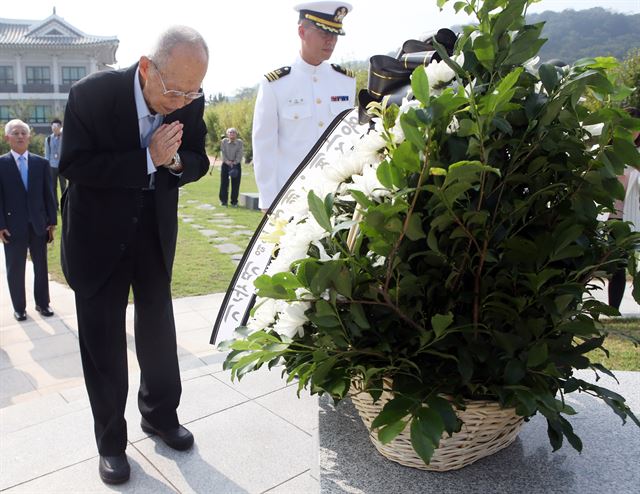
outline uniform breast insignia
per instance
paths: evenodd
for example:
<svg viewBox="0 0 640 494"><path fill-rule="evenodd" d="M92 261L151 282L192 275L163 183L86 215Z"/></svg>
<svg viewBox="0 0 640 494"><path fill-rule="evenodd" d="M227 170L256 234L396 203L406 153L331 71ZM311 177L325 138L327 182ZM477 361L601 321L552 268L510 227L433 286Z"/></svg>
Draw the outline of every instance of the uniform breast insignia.
<svg viewBox="0 0 640 494"><path fill-rule="evenodd" d="M291 70L291 66L284 66L268 73L264 75L266 79L270 82L276 81L277 80L289 74Z"/></svg>
<svg viewBox="0 0 640 494"><path fill-rule="evenodd" d="M332 68L338 72L343 74L349 77L354 78L356 77L355 73L353 70L342 67L340 65L336 64L331 64Z"/></svg>

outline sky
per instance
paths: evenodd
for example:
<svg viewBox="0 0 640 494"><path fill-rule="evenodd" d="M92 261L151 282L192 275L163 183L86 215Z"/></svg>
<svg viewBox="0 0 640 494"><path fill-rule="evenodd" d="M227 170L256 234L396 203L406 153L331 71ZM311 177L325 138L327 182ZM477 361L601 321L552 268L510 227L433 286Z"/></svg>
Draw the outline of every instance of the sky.
<svg viewBox="0 0 640 494"><path fill-rule="evenodd" d="M221 93L231 96L239 89L256 85L264 73L292 63L300 49L297 31L298 13L293 10L296 0L272 0L194 1L181 3L177 0L111 0L104 2L89 2L85 0L34 0L19 2L1 1L0 18L42 20L51 15L55 6L57 15L78 29L90 35L115 36L120 40L115 68L127 67L138 60L141 55L147 54L159 32L174 24L183 24L195 28L203 35L209 46L211 54L209 68L203 86L206 96ZM349 0L354 9L343 20L346 36L340 37L330 62L339 63L352 60L365 60L374 55L395 51L405 40L446 27L472 21L465 14L455 14L450 5L441 12L436 5L436 0ZM541 0L530 8L529 12L560 11L567 9L581 10L595 7L604 7L612 11L628 14L640 14L640 0Z"/></svg>

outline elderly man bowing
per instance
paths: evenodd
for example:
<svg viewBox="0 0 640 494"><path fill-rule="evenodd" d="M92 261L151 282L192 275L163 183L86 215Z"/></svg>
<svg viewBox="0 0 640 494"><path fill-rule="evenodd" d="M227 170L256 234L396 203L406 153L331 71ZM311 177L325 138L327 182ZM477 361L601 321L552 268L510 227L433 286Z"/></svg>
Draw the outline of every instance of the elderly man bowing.
<svg viewBox="0 0 640 494"><path fill-rule="evenodd" d="M201 35L188 27L174 27L162 34L150 54L128 69L95 73L77 82L71 89L65 114L65 137L59 172L70 181L62 205L62 263L64 274L75 293L82 364L95 424L95 435L100 456L99 473L105 483L116 484L129 480L130 469L125 452L127 441L127 427L124 416L128 385L125 315L130 287L134 298L136 351L141 373L138 401L143 431L157 435L170 447L179 450L189 449L194 441L191 433L179 423L177 413L181 392L170 284L176 244L178 187L203 177L209 165L205 150L204 102L200 88L208 66L208 48Z"/></svg>

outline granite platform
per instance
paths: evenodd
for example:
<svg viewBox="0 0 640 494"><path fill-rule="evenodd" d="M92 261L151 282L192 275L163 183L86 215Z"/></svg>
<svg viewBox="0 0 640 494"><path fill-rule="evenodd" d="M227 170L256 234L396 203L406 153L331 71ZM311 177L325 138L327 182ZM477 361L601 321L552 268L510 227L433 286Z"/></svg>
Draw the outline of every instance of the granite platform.
<svg viewBox="0 0 640 494"><path fill-rule="evenodd" d="M529 494L602 494L606 493L629 494L640 494L640 428L629 420L623 427L621 420L601 401L585 394L574 393L567 396L567 401L579 413L569 419L583 443L583 450L580 455L566 441L560 450L553 452L548 440L544 418L537 415L524 425L514 443L494 455L487 457L459 470L447 472L430 472L402 466L385 458L375 449L368 436L368 432L351 402L346 400L334 406L332 400L322 396L319 401L320 489L323 494L345 493L358 494L421 493L452 494L456 493ZM607 377L598 383L623 395L636 415L640 415L640 372L620 372L615 372L620 384ZM593 373L581 372L581 378L592 379Z"/></svg>

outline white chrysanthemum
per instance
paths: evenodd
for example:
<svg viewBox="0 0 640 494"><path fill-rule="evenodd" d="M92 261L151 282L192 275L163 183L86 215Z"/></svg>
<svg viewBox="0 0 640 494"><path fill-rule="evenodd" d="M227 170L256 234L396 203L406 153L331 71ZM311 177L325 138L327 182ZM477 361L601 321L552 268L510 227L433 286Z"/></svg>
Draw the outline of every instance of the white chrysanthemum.
<svg viewBox="0 0 640 494"><path fill-rule="evenodd" d="M604 123L597 123L599 124L587 125L583 125L583 129L590 133L593 136L600 136L604 127Z"/></svg>
<svg viewBox="0 0 640 494"><path fill-rule="evenodd" d="M447 127L446 132L448 134L452 134L456 132L459 128L459 123L458 119L454 116L453 116L451 121Z"/></svg>
<svg viewBox="0 0 640 494"><path fill-rule="evenodd" d="M470 98L477 83L476 79L474 79L464 86L464 91L465 97Z"/></svg>
<svg viewBox="0 0 640 494"><path fill-rule="evenodd" d="M422 105L419 101L414 99L410 100L405 97L406 98L403 98L401 106L399 108L399 113L400 115L406 113L412 108L418 108Z"/></svg>
<svg viewBox="0 0 640 494"><path fill-rule="evenodd" d="M352 178L354 183L348 186L348 190L356 190L362 192L367 196L376 199L378 199L389 195L390 191L381 184L377 177L376 171L378 164L374 165L368 165L364 167L362 175L354 175Z"/></svg>
<svg viewBox="0 0 640 494"><path fill-rule="evenodd" d="M304 313L310 306L310 302L290 302L292 303L287 303L283 310L278 314L278 319L273 328L278 334L291 338L297 335L302 336L303 332L303 326L308 320Z"/></svg>
<svg viewBox="0 0 640 494"><path fill-rule="evenodd" d="M330 182L334 185L332 192L343 182L355 174L360 174L362 169L370 153L366 153L358 152L358 147L360 140L354 144L354 149L344 154L340 153L336 153L328 157L329 165L322 170L322 179Z"/></svg>
<svg viewBox="0 0 640 494"><path fill-rule="evenodd" d="M309 215L304 221L289 223L285 228L285 232L280 238L280 242L278 255L271 263L267 269L266 274L272 275L279 272L289 271L291 263L298 260L306 258L311 243L318 241L329 235L327 231L319 225L313 216Z"/></svg>
<svg viewBox="0 0 640 494"><path fill-rule="evenodd" d="M432 94L439 94L445 85L455 78L455 73L444 60L437 62L432 62L425 66L424 70L425 70L429 83L430 89ZM459 55L452 57L452 60L461 66L464 64L464 54L460 53Z"/></svg>
<svg viewBox="0 0 640 494"><path fill-rule="evenodd" d="M256 298L256 308L253 315L248 321L247 326L254 331L262 330L271 326L275 321L277 310L277 304L275 299L259 297Z"/></svg>
<svg viewBox="0 0 640 494"><path fill-rule="evenodd" d="M362 137L356 146L354 150L355 153L360 155L362 162L366 164L376 163L380 161L380 156L382 152L386 147L386 143L380 132L372 131ZM379 119L374 119L375 125L379 126Z"/></svg>

